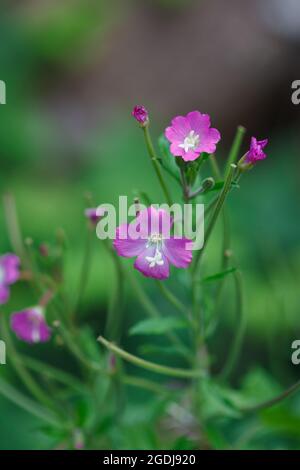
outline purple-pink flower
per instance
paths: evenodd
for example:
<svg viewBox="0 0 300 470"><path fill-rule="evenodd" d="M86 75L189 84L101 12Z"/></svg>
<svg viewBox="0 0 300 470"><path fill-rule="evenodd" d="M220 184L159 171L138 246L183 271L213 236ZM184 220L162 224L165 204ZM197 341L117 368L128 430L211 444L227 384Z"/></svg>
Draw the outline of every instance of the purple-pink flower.
<svg viewBox="0 0 300 470"><path fill-rule="evenodd" d="M171 153L175 156L181 156L186 161L192 161L198 158L202 152L210 154L214 153L216 149L216 145L221 138L220 132L216 129L209 127L211 126L210 117L206 114L202 114L198 111L193 111L184 116L178 116L173 119L170 127L167 127L164 134L171 144L170 149Z"/></svg>
<svg viewBox="0 0 300 470"><path fill-rule="evenodd" d="M47 323L45 319L43 306L36 306L31 308L25 309L19 312L12 314L10 323L12 329L15 333L18 338L26 342L31 343L39 343L46 342L50 339L51 335L51 330Z"/></svg>
<svg viewBox="0 0 300 470"><path fill-rule="evenodd" d="M20 261L18 257L14 254L9 253L0 257L0 304L3 304L7 302L9 298L9 286L17 281L20 277Z"/></svg>
<svg viewBox="0 0 300 470"><path fill-rule="evenodd" d="M169 277L170 263L178 268L187 268L192 260L192 252L189 248L191 240L184 238L176 238L170 234L173 224L173 220L169 213L162 209L157 209L152 206L141 211L133 222L119 226L116 231L116 237L113 244L119 256L128 257L137 257L133 266L145 276L162 280Z"/></svg>
<svg viewBox="0 0 300 470"><path fill-rule="evenodd" d="M84 213L87 218L92 222L95 226L104 214L105 213L104 209L100 208L87 208Z"/></svg>
<svg viewBox="0 0 300 470"><path fill-rule="evenodd" d="M144 126L148 123L149 119L149 115L147 110L144 106L140 105L136 105L133 109L131 115L138 121L140 125Z"/></svg>
<svg viewBox="0 0 300 470"><path fill-rule="evenodd" d="M263 151L266 146L268 143L268 139L265 139L261 141L259 141L254 137L252 137L249 151L246 153L244 163L253 165L257 163L257 162L266 158L267 156L264 151Z"/></svg>

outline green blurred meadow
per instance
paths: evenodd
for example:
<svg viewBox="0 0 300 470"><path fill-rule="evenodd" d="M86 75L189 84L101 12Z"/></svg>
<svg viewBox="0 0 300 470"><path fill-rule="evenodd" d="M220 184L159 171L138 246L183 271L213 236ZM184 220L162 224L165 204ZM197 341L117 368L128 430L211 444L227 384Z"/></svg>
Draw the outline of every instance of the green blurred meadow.
<svg viewBox="0 0 300 470"><path fill-rule="evenodd" d="M60 227L66 234L65 283L66 295L73 299L76 294L86 235L86 222L83 215L86 192L91 193L96 203L117 203L119 195L127 195L132 199L141 188L155 202L160 202L162 195L152 172L141 135L130 115L132 105L141 101L152 111L152 135L157 139L174 114L184 114L192 108L200 108L205 91L199 83L199 93L193 96L185 82L179 92L180 98L169 99L168 105L162 109L151 81L138 83L139 67L145 67L141 43L132 53L136 61L135 70L120 57L120 67L109 62L126 30L134 27L134 17L152 15L146 35L155 35L155 23L169 31L168 16L181 15L181 26L189 22L183 2L116 2L74 0L57 2L8 2L0 7L0 78L7 84L7 104L0 107L0 184L2 196L9 191L15 197L23 238L31 240L35 250L43 243L54 244ZM299 185L299 111L291 108L288 89L284 98L288 101L284 110L274 117L274 106L270 103L269 113L264 109L265 123L255 125L256 106L245 105L243 113L231 111L230 130L226 121L226 109L221 109L219 115L212 115L212 120L224 136L217 155L220 164L225 161L237 124L247 127L247 113L249 113L250 131L269 138L268 159L244 177L239 188L231 194L228 203L232 233L231 245L244 278L247 325L245 340L232 381L234 388L245 390L255 402L269 398L298 379L299 371L291 362L291 343L300 336L299 309L300 264ZM300 396L295 396L284 403L255 416L239 419L232 415L226 400L220 398L218 390L202 390L211 426L207 431L215 448L230 446L241 448L300 449ZM125 448L189 448L193 440L189 435L153 429L149 423L157 423L161 414L167 415L164 403L133 387L123 421L133 429L130 438L123 434L105 437L105 423L101 445ZM103 331L108 300L115 287L113 266L100 241L94 236L92 267L79 318L92 329L95 338ZM44 432L41 421L0 396L0 449L38 449L53 446L53 436ZM209 340L213 371L219 372L235 332L236 322L231 283L228 276L218 309L219 323ZM160 353L150 350L153 345L164 345L162 339L150 337L148 351L140 337L128 335L128 328L145 317L134 289L127 286L123 314L122 344L127 349L154 361L161 359ZM65 367L76 374L75 365L62 349L54 351L50 345L28 346L16 341L15 345L25 354ZM222 230L219 226L208 247L204 275L208 276L220 271ZM11 300L2 310L7 313L35 303L35 297L22 281L12 288ZM162 298L156 284L134 273L163 314L173 314L172 309ZM0 210L0 253L12 250L5 225L4 212ZM22 389L7 357L7 365L0 368L0 375ZM167 65L154 61L156 43L147 69L154 74ZM120 82L131 83L130 75L134 76L128 93L119 91ZM209 311L213 288L209 284L205 300ZM171 288L181 275L175 272L166 283ZM197 47L186 35L186 48L195 51ZM122 260L130 271L133 260ZM173 364L171 354L162 361ZM128 367L143 378L145 373ZM162 86L166 95L168 86L162 79ZM244 95L245 104L252 99ZM251 134L247 133L246 149Z"/></svg>

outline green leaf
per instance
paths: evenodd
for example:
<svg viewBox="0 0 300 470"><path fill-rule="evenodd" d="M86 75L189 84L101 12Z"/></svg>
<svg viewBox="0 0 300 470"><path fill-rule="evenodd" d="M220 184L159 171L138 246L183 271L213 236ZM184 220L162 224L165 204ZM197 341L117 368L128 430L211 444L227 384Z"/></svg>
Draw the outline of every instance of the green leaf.
<svg viewBox="0 0 300 470"><path fill-rule="evenodd" d="M180 177L180 172L178 166L176 162L176 158L171 154L169 149L170 145L169 143L163 134L159 137L158 143L162 157L159 161L162 166L172 177L176 179L176 181L180 183L181 182Z"/></svg>
<svg viewBox="0 0 300 470"><path fill-rule="evenodd" d="M234 267L231 267L226 270L204 278L201 280L203 283L210 282L222 279L228 275L233 273L238 269Z"/></svg>
<svg viewBox="0 0 300 470"><path fill-rule="evenodd" d="M129 331L129 335L136 335L140 334L145 335L158 335L166 333L170 331L170 330L186 328L189 325L184 320L173 317L165 317L163 318L153 318L144 320L134 325Z"/></svg>
<svg viewBox="0 0 300 470"><path fill-rule="evenodd" d="M230 389L225 389L227 388L208 380L204 380L201 384L200 388L201 390L201 394L203 414L204 418L207 419L224 418L224 417L236 419L241 416L240 412L236 409L235 404L230 393Z"/></svg>

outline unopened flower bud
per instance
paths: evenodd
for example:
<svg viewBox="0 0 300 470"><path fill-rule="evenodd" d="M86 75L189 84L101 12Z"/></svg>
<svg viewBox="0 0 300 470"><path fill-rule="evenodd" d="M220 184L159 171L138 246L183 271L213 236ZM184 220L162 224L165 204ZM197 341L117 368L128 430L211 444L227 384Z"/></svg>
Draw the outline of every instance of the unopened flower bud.
<svg viewBox="0 0 300 470"><path fill-rule="evenodd" d="M215 185L215 180L211 177L207 177L202 183L202 185L203 193L207 192L207 191L212 189Z"/></svg>
<svg viewBox="0 0 300 470"><path fill-rule="evenodd" d="M258 161L263 160L267 157L267 156L264 151L263 151L266 146L268 143L268 139L265 139L261 141L259 141L254 137L252 137L249 151L240 159L238 163L238 167L240 171L246 171L252 168Z"/></svg>
<svg viewBox="0 0 300 470"><path fill-rule="evenodd" d="M149 115L147 110L144 106L140 105L136 105L133 109L131 114L142 127L145 127L149 122Z"/></svg>

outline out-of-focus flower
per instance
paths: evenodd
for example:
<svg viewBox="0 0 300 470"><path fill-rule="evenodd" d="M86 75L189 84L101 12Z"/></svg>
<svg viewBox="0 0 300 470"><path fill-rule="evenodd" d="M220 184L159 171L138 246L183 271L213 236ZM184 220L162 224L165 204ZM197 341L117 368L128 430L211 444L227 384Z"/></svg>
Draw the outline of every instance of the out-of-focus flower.
<svg viewBox="0 0 300 470"><path fill-rule="evenodd" d="M95 226L104 214L105 213L104 209L100 208L87 208L84 213L87 218L92 222Z"/></svg>
<svg viewBox="0 0 300 470"><path fill-rule="evenodd" d="M254 137L252 137L249 151L247 152L245 156L244 163L253 165L257 163L258 161L263 160L267 157L267 156L263 150L266 146L268 143L268 139L265 139L261 141L259 141Z"/></svg>
<svg viewBox="0 0 300 470"><path fill-rule="evenodd" d="M209 127L211 126L210 117L206 114L202 114L198 111L193 111L184 116L178 116L173 119L170 127L167 127L164 134L171 144L170 150L173 155L182 157L186 161L192 161L198 158L202 152L210 154L214 153L216 149L216 145L221 138L220 132L216 129Z"/></svg>
<svg viewBox="0 0 300 470"><path fill-rule="evenodd" d="M40 255L44 257L48 257L49 255L49 246L45 243L41 243L39 247L39 251Z"/></svg>
<svg viewBox="0 0 300 470"><path fill-rule="evenodd" d="M170 235L171 228L173 224L173 220L167 211L161 209L157 210L152 206L141 211L134 221L129 224L123 224L117 228L114 246L119 256L128 257L137 257L133 266L145 276L162 280L169 277L169 269L170 263L178 268L186 268L192 260L192 251L186 246L192 241L185 238L176 238Z"/></svg>
<svg viewBox="0 0 300 470"><path fill-rule="evenodd" d="M25 309L19 312L12 314L10 323L12 329L15 333L19 339L29 343L37 343L46 342L50 339L51 335L51 328L47 325L44 314L44 309L40 306L36 306L31 308Z"/></svg>
<svg viewBox="0 0 300 470"><path fill-rule="evenodd" d="M14 254L9 253L0 257L0 304L3 304L7 302L9 298L9 286L17 281L20 277L20 261L18 257Z"/></svg>
<svg viewBox="0 0 300 470"><path fill-rule="evenodd" d="M146 126L149 121L149 115L147 110L144 106L140 105L136 105L133 109L131 114L138 122L141 126Z"/></svg>
<svg viewBox="0 0 300 470"><path fill-rule="evenodd" d="M76 450L80 450L84 449L85 445L84 440L84 436L80 429L75 429L73 435L74 447Z"/></svg>

